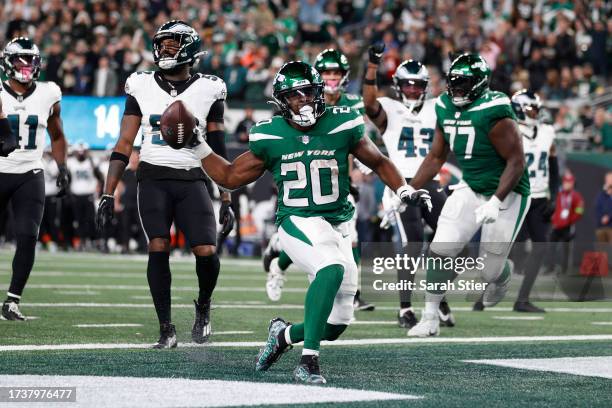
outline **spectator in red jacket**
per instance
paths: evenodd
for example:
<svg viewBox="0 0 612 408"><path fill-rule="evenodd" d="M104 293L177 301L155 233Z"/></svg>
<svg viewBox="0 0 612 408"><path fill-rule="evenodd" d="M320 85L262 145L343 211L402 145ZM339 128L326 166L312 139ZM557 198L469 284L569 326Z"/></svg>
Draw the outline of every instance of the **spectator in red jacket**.
<svg viewBox="0 0 612 408"><path fill-rule="evenodd" d="M582 195L574 189L575 183L575 178L571 172L567 170L564 175L562 181L562 190L557 194L555 211L552 217L552 224L553 228L551 236L552 247L556 250L557 242L568 243L562 247L561 251L552 251L553 263L555 265L558 258L557 254L562 254L561 259L562 263L561 267L563 274L567 270L569 255L569 242L573 240L575 233L575 224L582 218L584 211L584 201Z"/></svg>

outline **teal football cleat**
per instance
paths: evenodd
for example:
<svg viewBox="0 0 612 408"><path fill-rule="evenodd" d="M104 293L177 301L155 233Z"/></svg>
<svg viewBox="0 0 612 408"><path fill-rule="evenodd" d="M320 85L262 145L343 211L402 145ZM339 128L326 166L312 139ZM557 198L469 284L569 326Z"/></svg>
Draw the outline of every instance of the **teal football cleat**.
<svg viewBox="0 0 612 408"><path fill-rule="evenodd" d="M308 384L326 384L326 380L320 373L319 363L318 356L302 356L300 363L294 371L294 377L295 381Z"/></svg>
<svg viewBox="0 0 612 408"><path fill-rule="evenodd" d="M266 371L286 352L292 348L292 345L287 345L284 339L280 339L280 336L288 326L288 323L281 318L276 318L271 320L269 327L269 332L267 341L264 347L259 352L256 363L255 371Z"/></svg>

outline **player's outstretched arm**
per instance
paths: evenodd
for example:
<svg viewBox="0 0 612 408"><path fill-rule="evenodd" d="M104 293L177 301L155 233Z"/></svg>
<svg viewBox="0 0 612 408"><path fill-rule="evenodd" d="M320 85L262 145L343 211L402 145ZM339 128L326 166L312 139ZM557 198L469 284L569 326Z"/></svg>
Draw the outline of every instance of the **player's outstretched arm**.
<svg viewBox="0 0 612 408"><path fill-rule="evenodd" d="M257 180L265 171L264 162L250 151L247 151L239 156L231 163L215 153L211 153L202 159L202 165L207 174L217 184L227 189L233 190Z"/></svg>
<svg viewBox="0 0 612 408"><path fill-rule="evenodd" d="M502 202L506 197L518 183L525 169L525 162L521 136L514 120L509 118L505 118L498 121L490 131L488 137L497 153L506 161L506 166L501 176L495 195Z"/></svg>
<svg viewBox="0 0 612 408"><path fill-rule="evenodd" d="M103 195L113 195L118 183L120 180L128 163L133 148L133 144L141 123L141 117L136 115L124 115L122 119L120 130L120 136L111 155L106 180L106 184L103 191Z"/></svg>
<svg viewBox="0 0 612 408"><path fill-rule="evenodd" d="M407 184L406 182L397 168L391 161L391 160L380 152L380 151L368 137L362 137L352 148L351 153L360 161L375 172L385 184L395 192L401 187Z"/></svg>
<svg viewBox="0 0 612 408"><path fill-rule="evenodd" d="M387 117L386 113L377 99L378 94L378 90L376 82L376 77L379 63L384 51L384 43L370 46L368 51L369 55L369 60L365 77L363 84L363 98L365 110L367 115L377 127L381 133L385 132L387 124Z"/></svg>
<svg viewBox="0 0 612 408"><path fill-rule="evenodd" d="M411 186L416 189L421 189L438 174L443 165L446 161L449 151L449 146L444 139L442 132L437 126L436 129L430 151L425 158L410 183Z"/></svg>

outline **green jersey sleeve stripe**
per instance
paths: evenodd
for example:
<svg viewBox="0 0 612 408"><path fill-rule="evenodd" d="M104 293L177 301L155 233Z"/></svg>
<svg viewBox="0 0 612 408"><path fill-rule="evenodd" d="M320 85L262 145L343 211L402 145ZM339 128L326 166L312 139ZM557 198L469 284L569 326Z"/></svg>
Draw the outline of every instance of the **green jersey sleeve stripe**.
<svg viewBox="0 0 612 408"><path fill-rule="evenodd" d="M469 109L468 111L470 112L477 111L485 109L496 106L506 105L510 105L510 99L506 97L502 97L479 105Z"/></svg>
<svg viewBox="0 0 612 408"><path fill-rule="evenodd" d="M352 109L360 109L364 107L364 103L362 102L360 102L350 107L354 108Z"/></svg>
<svg viewBox="0 0 612 408"><path fill-rule="evenodd" d="M332 134L352 129L362 125L364 125L364 120L362 116L360 116L344 123L332 130L328 132L328 134Z"/></svg>
<svg viewBox="0 0 612 408"><path fill-rule="evenodd" d="M447 108L446 107L444 103L441 99L441 97L437 97L439 98L436 98L436 105L443 108Z"/></svg>
<svg viewBox="0 0 612 408"><path fill-rule="evenodd" d="M255 142L260 140L281 139L283 138L280 136L273 135L261 133L252 133L254 134L249 134L249 142Z"/></svg>

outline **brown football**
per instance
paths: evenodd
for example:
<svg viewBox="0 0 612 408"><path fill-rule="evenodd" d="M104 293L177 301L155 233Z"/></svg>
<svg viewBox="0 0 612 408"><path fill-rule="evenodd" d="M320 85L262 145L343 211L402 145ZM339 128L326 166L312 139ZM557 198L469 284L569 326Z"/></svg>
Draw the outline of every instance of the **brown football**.
<svg viewBox="0 0 612 408"><path fill-rule="evenodd" d="M175 149L180 149L186 146L190 143L193 136L196 125L196 118L191 114L182 101L178 100L168 106L160 118L160 128L162 137L169 146Z"/></svg>

